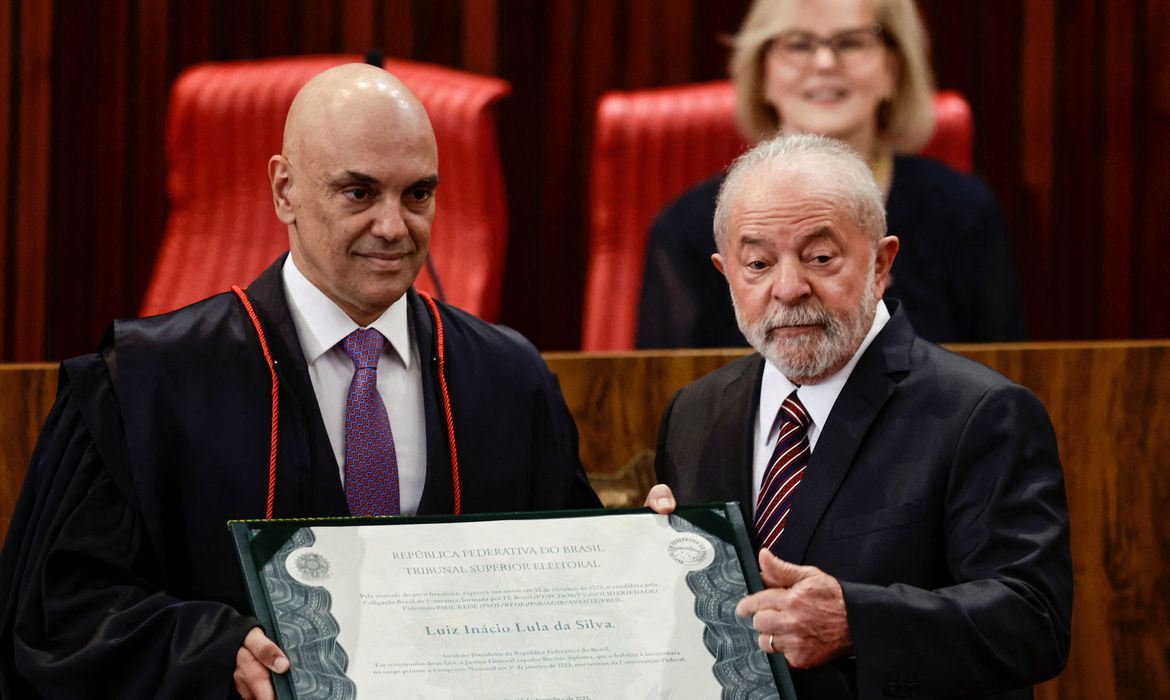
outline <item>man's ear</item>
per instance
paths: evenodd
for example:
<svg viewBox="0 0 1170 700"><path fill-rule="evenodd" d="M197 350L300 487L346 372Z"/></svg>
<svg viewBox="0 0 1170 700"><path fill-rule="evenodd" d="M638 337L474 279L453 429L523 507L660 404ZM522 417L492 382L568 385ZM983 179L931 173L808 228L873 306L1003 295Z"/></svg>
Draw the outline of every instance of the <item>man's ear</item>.
<svg viewBox="0 0 1170 700"><path fill-rule="evenodd" d="M288 196L292 183L292 173L288 162L282 155L273 155L268 162L268 173L277 217L283 224L290 225L295 224L295 212Z"/></svg>
<svg viewBox="0 0 1170 700"><path fill-rule="evenodd" d="M894 236L886 236L878 242L875 255L874 274L875 295L879 298L883 296L890 281L890 272L892 265L900 246L900 240Z"/></svg>
<svg viewBox="0 0 1170 700"><path fill-rule="evenodd" d="M723 256L719 253L716 253L711 255L711 261L718 271L726 277L725 265Z"/></svg>

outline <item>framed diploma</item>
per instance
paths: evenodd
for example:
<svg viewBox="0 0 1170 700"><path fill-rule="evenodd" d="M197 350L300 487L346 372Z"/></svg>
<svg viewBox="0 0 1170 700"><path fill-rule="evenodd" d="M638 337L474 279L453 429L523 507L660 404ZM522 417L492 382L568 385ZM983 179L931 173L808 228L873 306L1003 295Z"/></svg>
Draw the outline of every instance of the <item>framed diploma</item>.
<svg viewBox="0 0 1170 700"><path fill-rule="evenodd" d="M290 672L273 677L280 700L403 698L442 698L610 700L614 698L795 698L782 657L762 653L749 621L734 616L735 605L747 592L761 589L755 557L736 503L684 507L670 517L639 509L435 517L244 521L230 523L255 613L269 636L278 642L291 660Z"/></svg>

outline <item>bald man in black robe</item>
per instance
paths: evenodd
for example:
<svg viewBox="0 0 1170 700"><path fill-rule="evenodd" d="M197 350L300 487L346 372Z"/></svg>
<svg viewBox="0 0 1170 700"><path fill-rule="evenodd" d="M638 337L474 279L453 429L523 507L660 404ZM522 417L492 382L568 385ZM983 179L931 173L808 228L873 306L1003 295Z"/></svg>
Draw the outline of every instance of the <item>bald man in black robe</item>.
<svg viewBox="0 0 1170 700"><path fill-rule="evenodd" d="M225 521L264 517L269 483L271 380L256 329L239 297L229 292L163 316L115 323L97 353L63 362L58 398L39 441L0 561L0 697L203 698L272 697L268 671L287 671L288 662L252 619ZM426 471L417 513L452 513L457 492L464 512L494 512L599 506L578 460L576 431L556 381L534 348L519 335L438 303L459 468L456 486L438 375L437 324L428 305L412 287L426 253L438 176L434 137L422 106L394 77L374 67L348 64L326 72L306 84L290 110L282 153L268 164L277 214L289 227L292 261L281 257L246 290L265 334L280 382L274 517L348 516L335 450L306 363L282 271L291 261L307 281L361 328L404 298L412 345L420 361Z"/></svg>

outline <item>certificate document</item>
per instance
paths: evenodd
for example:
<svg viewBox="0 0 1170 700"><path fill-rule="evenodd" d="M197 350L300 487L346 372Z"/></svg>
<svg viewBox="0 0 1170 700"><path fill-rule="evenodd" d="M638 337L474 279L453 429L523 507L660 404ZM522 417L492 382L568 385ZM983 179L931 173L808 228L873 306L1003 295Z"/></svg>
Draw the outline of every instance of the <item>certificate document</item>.
<svg viewBox="0 0 1170 700"><path fill-rule="evenodd" d="M231 526L257 617L290 658L291 671L274 679L279 697L290 699L444 698L609 700L615 698L794 698L783 660L763 654L749 622L733 615L738 600L761 584L736 504L685 507L671 517L639 511L582 511L484 516L232 522Z"/></svg>

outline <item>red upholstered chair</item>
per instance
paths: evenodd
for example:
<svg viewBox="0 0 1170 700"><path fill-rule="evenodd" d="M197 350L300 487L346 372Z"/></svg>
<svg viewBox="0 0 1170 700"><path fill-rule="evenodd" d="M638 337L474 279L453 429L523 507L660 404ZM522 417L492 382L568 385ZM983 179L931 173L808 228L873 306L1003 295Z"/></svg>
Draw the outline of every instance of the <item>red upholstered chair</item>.
<svg viewBox="0 0 1170 700"><path fill-rule="evenodd" d="M297 90L314 75L334 65L362 60L360 56L333 55L200 64L180 74L172 89L167 133L169 214L166 231L141 311L144 315L164 312L227 289L233 284L246 285L288 246L287 228L276 218L267 178L267 159L280 151L285 115ZM486 319L494 320L499 312L507 234L506 200L492 105L511 91L507 81L419 63L389 60L384 65L412 89L427 108L438 142L441 183L431 241L431 255L448 301ZM425 268L417 286L435 292L435 286Z"/></svg>
<svg viewBox="0 0 1170 700"><path fill-rule="evenodd" d="M725 81L647 90L609 92L599 102L592 159L590 257L586 283L582 348L587 351L626 350L634 345L647 236L656 213L691 186L727 167L747 145L734 126L735 95L731 82ZM948 90L935 95L936 129L923 153L968 173L971 169L973 129L970 107L961 94Z"/></svg>

